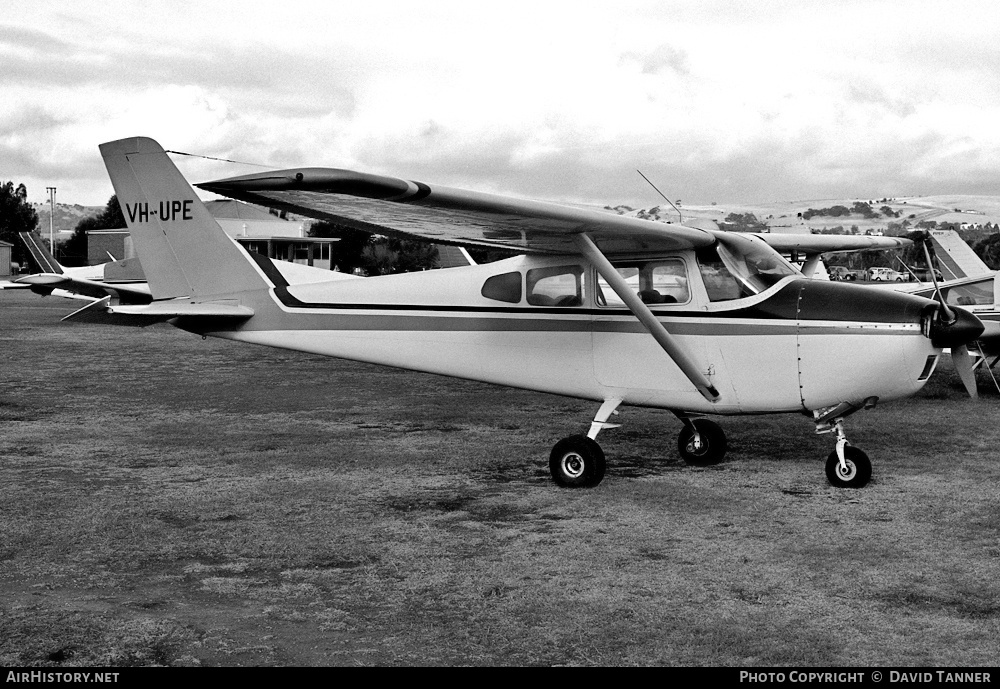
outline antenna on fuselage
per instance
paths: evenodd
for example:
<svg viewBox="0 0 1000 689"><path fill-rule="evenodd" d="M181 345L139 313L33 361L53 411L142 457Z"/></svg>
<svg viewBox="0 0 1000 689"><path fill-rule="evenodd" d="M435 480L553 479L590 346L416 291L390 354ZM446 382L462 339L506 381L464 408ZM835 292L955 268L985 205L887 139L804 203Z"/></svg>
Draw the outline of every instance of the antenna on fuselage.
<svg viewBox="0 0 1000 689"><path fill-rule="evenodd" d="M679 218L679 223L683 224L683 218L680 210L646 177L641 171L637 169L638 174L669 204L671 205L678 214Z"/></svg>

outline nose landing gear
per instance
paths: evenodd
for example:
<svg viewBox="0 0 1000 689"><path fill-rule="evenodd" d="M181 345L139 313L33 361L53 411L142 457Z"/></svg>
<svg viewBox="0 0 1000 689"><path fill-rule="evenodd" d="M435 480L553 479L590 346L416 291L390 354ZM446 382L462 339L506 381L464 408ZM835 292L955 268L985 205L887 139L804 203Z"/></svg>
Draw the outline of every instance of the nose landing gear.
<svg viewBox="0 0 1000 689"><path fill-rule="evenodd" d="M860 410L873 408L877 402L878 397L869 397L859 404L846 402L825 411L814 411L817 434L835 433L837 437L836 449L827 458L825 468L826 475L831 485L840 488L861 488L868 484L872 475L872 465L867 455L860 449L850 445L843 427L843 420L848 416Z"/></svg>
<svg viewBox="0 0 1000 689"><path fill-rule="evenodd" d="M846 446L844 450L844 456L842 460L837 451L832 452L827 459L825 468L827 477L831 485L842 488L861 488L869 482L872 472L871 462L863 451L853 446Z"/></svg>

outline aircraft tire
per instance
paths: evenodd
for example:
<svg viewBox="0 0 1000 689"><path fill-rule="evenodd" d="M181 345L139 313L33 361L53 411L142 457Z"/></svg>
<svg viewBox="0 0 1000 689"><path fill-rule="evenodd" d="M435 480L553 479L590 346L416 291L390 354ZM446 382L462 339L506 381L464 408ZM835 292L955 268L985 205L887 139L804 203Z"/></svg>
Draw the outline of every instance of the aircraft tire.
<svg viewBox="0 0 1000 689"><path fill-rule="evenodd" d="M684 426L678 437L678 449L681 456L688 465L695 466L710 466L722 462L727 452L727 440L723 430L719 424L707 419L697 419L693 421L701 437L702 447L696 451L693 446L694 433L688 425Z"/></svg>
<svg viewBox="0 0 1000 689"><path fill-rule="evenodd" d="M861 450L852 446L845 446L845 459L847 466L847 472L842 471L836 450L831 453L826 462L826 473L828 480L832 486L840 488L862 488L870 481L872 473L872 465L867 455Z"/></svg>
<svg viewBox="0 0 1000 689"><path fill-rule="evenodd" d="M596 441L584 435L575 435L560 440L554 447L550 455L549 467L553 479L559 486L569 488L589 488L597 486L605 476L606 464L604 452Z"/></svg>

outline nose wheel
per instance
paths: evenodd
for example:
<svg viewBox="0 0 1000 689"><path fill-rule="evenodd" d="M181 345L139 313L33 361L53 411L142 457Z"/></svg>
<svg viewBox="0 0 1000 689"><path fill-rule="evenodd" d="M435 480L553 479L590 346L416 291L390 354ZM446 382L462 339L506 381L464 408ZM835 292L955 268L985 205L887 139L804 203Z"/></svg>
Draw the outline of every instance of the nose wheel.
<svg viewBox="0 0 1000 689"><path fill-rule="evenodd" d="M861 450L852 446L845 446L844 451L844 458L842 462L837 451L831 452L826 462L826 475L831 485L840 488L860 488L865 486L870 480L872 473L872 465L866 454Z"/></svg>
<svg viewBox="0 0 1000 689"><path fill-rule="evenodd" d="M836 449L827 458L825 468L826 475L831 486L841 488L861 488L868 484L872 476L872 465L867 455L861 450L851 445L846 436L843 425L844 418L860 410L874 407L877 401L874 396L859 403L843 403L824 412L814 412L817 434L831 433L837 436Z"/></svg>

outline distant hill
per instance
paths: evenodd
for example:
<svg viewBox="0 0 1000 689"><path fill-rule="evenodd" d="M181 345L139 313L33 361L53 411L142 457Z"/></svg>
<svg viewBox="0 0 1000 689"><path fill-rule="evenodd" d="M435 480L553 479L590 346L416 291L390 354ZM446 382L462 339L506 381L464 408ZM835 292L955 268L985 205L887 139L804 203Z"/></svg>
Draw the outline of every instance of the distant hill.
<svg viewBox="0 0 1000 689"><path fill-rule="evenodd" d="M57 240L68 238L81 220L87 217L96 215L103 211L104 206L82 206L78 204L66 204L56 203L53 221L53 229ZM47 238L49 231L50 203L31 203L39 217L38 230L43 237Z"/></svg>
<svg viewBox="0 0 1000 689"><path fill-rule="evenodd" d="M747 204L677 205L685 220L695 218L712 220L721 224L732 214L752 214L775 233L791 233L830 230L841 226L847 232L855 225L862 234L868 231L888 232L890 223L901 225L907 220L906 230L913 229L919 221L936 221L939 225L943 223L967 224L973 227L1000 226L1000 196L936 195L932 196L856 199L833 199L797 201L767 204ZM80 220L100 213L104 207L57 203L55 207L54 228L57 240L68 238ZM623 205L614 207L606 206L604 210L630 216L670 223L678 223L678 214L667 202L643 210ZM850 209L859 201L868 204L879 216L872 219L856 213L835 216L810 213L840 206ZM46 238L49 230L49 203L32 203L39 217L38 230ZM880 209L885 205L899 217L887 217ZM308 219L289 214L287 219L312 224Z"/></svg>
<svg viewBox="0 0 1000 689"><path fill-rule="evenodd" d="M887 233L891 224L901 225L907 220L905 230L914 229L918 222L925 221L983 227L987 225L1000 226L1000 196L938 195L914 197L810 200L768 204L749 204L677 205L684 219L702 218L721 223L732 214L742 215L750 213L767 225L771 232L790 233L830 230L841 226L846 232L856 225L859 233L880 230ZM646 209L634 209L621 205L607 210L630 216L674 223L679 222L678 212L666 203ZM879 217L866 217L862 214L832 215L814 213L839 207L853 209L858 202L867 204ZM882 207L888 207L895 217L887 216Z"/></svg>

